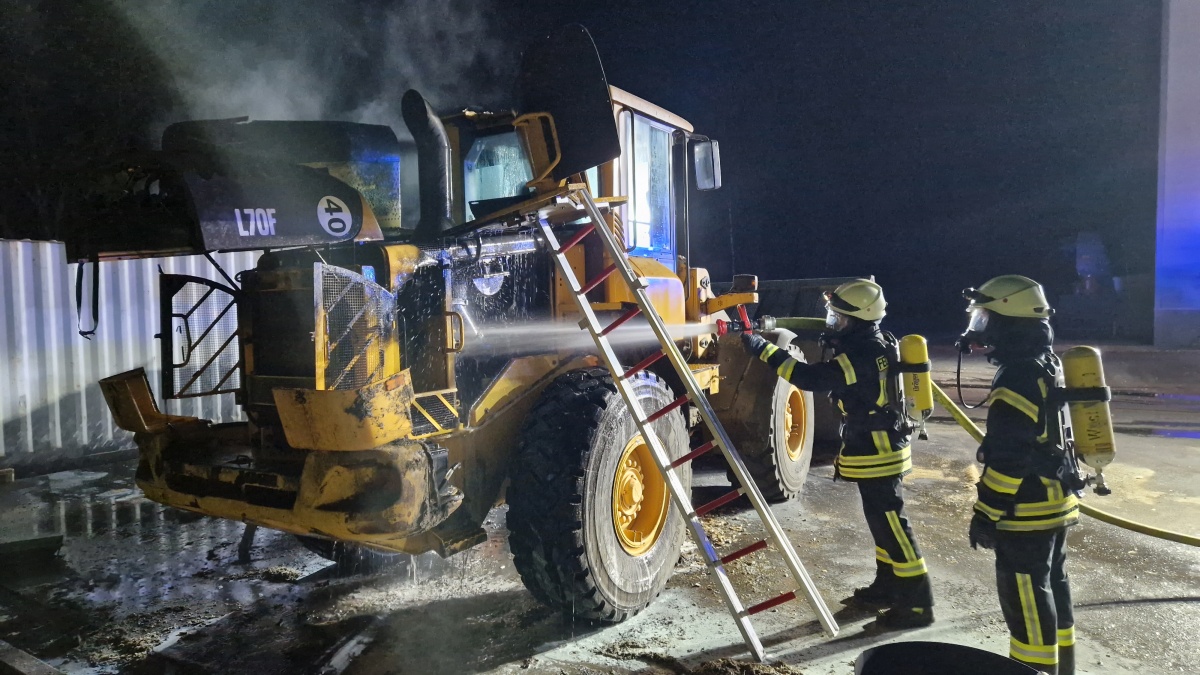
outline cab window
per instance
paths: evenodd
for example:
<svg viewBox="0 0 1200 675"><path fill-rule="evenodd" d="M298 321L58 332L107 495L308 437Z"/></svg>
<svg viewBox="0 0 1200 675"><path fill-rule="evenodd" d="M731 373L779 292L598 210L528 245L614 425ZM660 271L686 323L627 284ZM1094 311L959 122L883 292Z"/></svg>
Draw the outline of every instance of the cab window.
<svg viewBox="0 0 1200 675"><path fill-rule="evenodd" d="M625 192L628 202L624 212L626 243L633 255L669 260L674 259L674 215L672 205L672 128L627 110L621 114L621 128L623 140L622 169Z"/></svg>
<svg viewBox="0 0 1200 675"><path fill-rule="evenodd" d="M601 188L599 170L598 166L587 170L584 175L588 185L590 192L594 198L603 196L601 192Z"/></svg>
<svg viewBox="0 0 1200 675"><path fill-rule="evenodd" d="M529 161L515 131L476 138L465 156L463 163L464 196L466 204L466 214L468 221L494 210L480 206L481 213L473 213L471 203L526 195L528 191L526 184L532 177Z"/></svg>

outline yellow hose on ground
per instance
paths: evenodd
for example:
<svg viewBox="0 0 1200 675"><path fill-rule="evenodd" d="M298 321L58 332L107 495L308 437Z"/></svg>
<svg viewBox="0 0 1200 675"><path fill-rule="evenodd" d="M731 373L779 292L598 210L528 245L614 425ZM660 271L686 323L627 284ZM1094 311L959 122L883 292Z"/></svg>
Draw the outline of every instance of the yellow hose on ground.
<svg viewBox="0 0 1200 675"><path fill-rule="evenodd" d="M1095 508L1080 501L1079 508L1081 513L1121 528L1150 536L1200 548L1200 537L1154 527L1128 520ZM960 426L978 442L982 442L984 435L977 425L954 403L938 385L933 384L933 392L936 400L955 420Z"/></svg>

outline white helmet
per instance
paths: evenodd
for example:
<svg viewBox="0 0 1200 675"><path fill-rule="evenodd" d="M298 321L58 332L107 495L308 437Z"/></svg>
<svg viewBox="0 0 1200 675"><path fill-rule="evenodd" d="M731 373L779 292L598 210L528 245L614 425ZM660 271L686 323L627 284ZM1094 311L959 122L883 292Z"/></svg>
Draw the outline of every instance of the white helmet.
<svg viewBox="0 0 1200 675"><path fill-rule="evenodd" d="M1047 300L1042 286L1030 278L1019 275L1001 275L986 282L981 287L964 289L963 296L970 301L966 311L972 314L968 331L982 332L987 327L987 317L989 312L1015 318L1048 319L1054 312Z"/></svg>
<svg viewBox="0 0 1200 675"><path fill-rule="evenodd" d="M989 280L978 289L970 288L964 290L962 295L970 301L968 311L980 307L1007 316L1021 318L1047 318L1054 313L1047 300L1042 286L1030 278L1019 275L1002 275Z"/></svg>
<svg viewBox="0 0 1200 675"><path fill-rule="evenodd" d="M886 314L886 304L881 286L871 281L860 279L841 284L835 291L825 293L827 311L831 314L837 314L853 317L864 321L873 322L881 320ZM829 319L837 319L833 315Z"/></svg>

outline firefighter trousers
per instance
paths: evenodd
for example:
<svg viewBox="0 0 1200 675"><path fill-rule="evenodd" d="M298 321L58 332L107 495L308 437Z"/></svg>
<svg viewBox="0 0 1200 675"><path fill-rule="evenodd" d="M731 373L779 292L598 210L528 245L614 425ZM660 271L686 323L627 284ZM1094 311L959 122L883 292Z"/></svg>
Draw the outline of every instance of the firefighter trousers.
<svg viewBox="0 0 1200 675"><path fill-rule="evenodd" d="M932 607L933 599L927 568L905 513L901 477L897 475L883 478L863 479L856 481L859 489L865 518L875 544L876 570L875 584L891 590L897 607Z"/></svg>
<svg viewBox="0 0 1200 675"><path fill-rule="evenodd" d="M1074 675L1074 623L1068 575L1065 569L1067 528L1048 531L1017 533L1001 531L997 533L995 550L997 583L1000 605L1010 633L1010 657L1037 669L1059 675Z"/></svg>

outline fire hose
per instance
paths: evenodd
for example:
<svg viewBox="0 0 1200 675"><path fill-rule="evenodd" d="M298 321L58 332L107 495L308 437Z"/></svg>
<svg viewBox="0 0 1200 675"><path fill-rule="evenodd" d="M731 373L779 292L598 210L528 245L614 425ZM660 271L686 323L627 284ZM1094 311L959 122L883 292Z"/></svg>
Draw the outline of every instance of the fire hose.
<svg viewBox="0 0 1200 675"><path fill-rule="evenodd" d="M1154 537L1200 548L1200 537L1155 527L1122 518L1080 502L1079 507L1080 512L1096 519L1124 529ZM984 434L979 428L946 394L938 385L932 383L932 389L936 400L953 418L960 426L978 442L982 442Z"/></svg>

